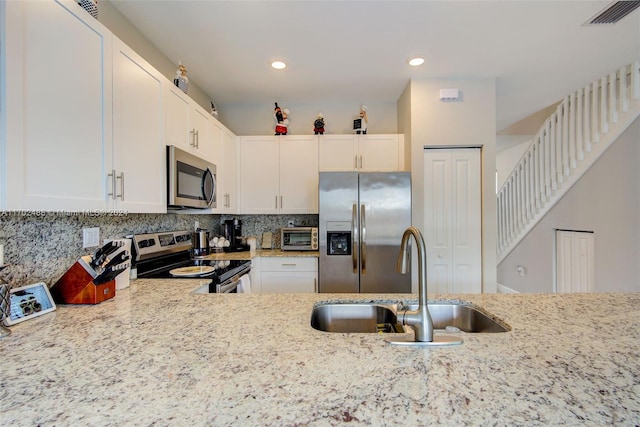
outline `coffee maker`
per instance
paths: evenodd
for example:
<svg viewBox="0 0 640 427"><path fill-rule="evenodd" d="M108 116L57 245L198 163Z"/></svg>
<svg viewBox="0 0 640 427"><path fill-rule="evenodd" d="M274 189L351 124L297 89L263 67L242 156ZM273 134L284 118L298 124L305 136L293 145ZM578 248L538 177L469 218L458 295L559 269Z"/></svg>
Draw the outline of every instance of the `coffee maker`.
<svg viewBox="0 0 640 427"><path fill-rule="evenodd" d="M242 244L242 221L235 218L231 220L226 220L223 225L223 234L225 238L230 242L230 246L224 247L224 251L228 252L249 251L249 245L245 244Z"/></svg>

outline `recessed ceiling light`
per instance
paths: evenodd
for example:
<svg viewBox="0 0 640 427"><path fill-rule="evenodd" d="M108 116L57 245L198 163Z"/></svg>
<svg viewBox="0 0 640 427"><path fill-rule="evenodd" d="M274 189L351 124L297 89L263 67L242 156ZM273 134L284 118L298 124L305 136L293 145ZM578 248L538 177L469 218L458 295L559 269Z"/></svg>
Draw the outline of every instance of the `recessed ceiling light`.
<svg viewBox="0 0 640 427"><path fill-rule="evenodd" d="M422 65L425 61L425 59L421 57L412 57L408 59L407 62L410 66L418 66Z"/></svg>
<svg viewBox="0 0 640 427"><path fill-rule="evenodd" d="M272 68L279 70L285 69L287 65L282 61L275 61L271 63Z"/></svg>

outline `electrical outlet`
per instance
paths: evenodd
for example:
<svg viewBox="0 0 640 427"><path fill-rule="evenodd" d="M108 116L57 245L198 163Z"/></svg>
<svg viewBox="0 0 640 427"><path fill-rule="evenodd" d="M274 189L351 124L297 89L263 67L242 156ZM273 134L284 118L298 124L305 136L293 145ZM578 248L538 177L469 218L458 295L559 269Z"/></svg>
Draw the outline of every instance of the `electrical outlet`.
<svg viewBox="0 0 640 427"><path fill-rule="evenodd" d="M199 221L196 220L194 223L194 229L196 232L199 228Z"/></svg>
<svg viewBox="0 0 640 427"><path fill-rule="evenodd" d="M96 247L100 245L100 230L98 226L93 228L83 228L83 248L87 248Z"/></svg>
<svg viewBox="0 0 640 427"><path fill-rule="evenodd" d="M289 220L288 223L288 227L293 227L295 226L295 222L293 220Z"/></svg>

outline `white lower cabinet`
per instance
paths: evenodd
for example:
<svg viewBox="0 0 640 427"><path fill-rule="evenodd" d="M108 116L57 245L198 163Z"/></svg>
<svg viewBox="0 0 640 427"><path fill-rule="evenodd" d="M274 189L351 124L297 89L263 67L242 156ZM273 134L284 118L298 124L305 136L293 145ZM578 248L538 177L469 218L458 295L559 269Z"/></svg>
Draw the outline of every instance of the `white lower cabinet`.
<svg viewBox="0 0 640 427"><path fill-rule="evenodd" d="M261 257L260 266L260 293L313 293L317 292L318 259L315 257Z"/></svg>

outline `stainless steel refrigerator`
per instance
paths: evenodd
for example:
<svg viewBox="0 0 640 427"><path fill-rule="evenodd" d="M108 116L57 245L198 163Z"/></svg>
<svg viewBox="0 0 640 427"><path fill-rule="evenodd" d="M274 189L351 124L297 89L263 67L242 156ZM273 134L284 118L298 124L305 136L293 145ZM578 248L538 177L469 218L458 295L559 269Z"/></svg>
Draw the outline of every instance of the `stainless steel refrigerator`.
<svg viewBox="0 0 640 427"><path fill-rule="evenodd" d="M319 292L380 293L411 293L411 275L396 273L396 266L402 235L405 229L411 225L411 181L409 172L321 172L319 192Z"/></svg>

